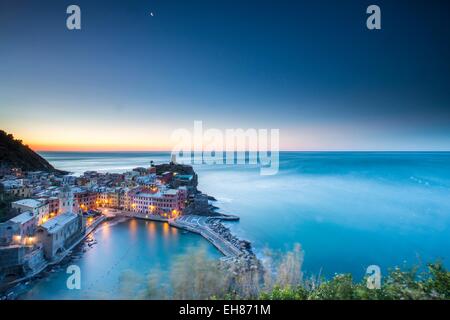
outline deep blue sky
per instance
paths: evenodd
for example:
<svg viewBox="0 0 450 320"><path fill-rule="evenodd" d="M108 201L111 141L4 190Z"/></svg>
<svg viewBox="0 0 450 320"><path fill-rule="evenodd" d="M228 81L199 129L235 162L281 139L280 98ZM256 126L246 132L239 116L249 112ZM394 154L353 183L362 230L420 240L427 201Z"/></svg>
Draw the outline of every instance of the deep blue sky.
<svg viewBox="0 0 450 320"><path fill-rule="evenodd" d="M123 149L125 141L135 138L135 149L165 148L170 145L167 139L173 129L192 126L194 120L203 120L205 127L232 128L280 128L282 149L320 150L450 150L450 1L353 1L349 0L289 1L232 0L188 1L102 1L82 0L34 1L0 0L0 127L15 134L38 148L89 145L93 148ZM77 3L82 9L82 31L68 31L65 26L66 7ZM382 12L382 31L369 31L366 27L366 7L371 4L380 5Z"/></svg>

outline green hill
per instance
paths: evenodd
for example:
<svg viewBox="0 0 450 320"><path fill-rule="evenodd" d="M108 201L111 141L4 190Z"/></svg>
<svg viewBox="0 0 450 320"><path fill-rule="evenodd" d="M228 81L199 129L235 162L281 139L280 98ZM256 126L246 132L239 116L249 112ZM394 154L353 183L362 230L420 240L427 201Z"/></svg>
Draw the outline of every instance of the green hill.
<svg viewBox="0 0 450 320"><path fill-rule="evenodd" d="M56 169L47 161L27 146L23 144L21 140L14 139L13 134L8 134L4 131L0 129L0 168L20 168L24 171L41 171L65 173Z"/></svg>

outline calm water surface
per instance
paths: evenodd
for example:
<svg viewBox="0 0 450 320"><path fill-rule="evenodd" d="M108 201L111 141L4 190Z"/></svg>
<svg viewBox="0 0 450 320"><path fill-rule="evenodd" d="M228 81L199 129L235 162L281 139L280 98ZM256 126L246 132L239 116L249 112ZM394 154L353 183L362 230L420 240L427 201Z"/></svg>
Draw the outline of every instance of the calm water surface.
<svg viewBox="0 0 450 320"><path fill-rule="evenodd" d="M139 291L144 290L149 275L153 272L164 274L168 278L170 274L171 263L176 256L186 254L186 250L190 247L206 249L210 256L216 258L221 257L214 247L197 235L190 233L186 233L178 229L170 227L167 223L150 222L133 219L120 223L105 223L96 230L89 238L93 239L95 244L89 246L87 241L79 246L72 255L73 259L45 274L43 279L31 284L31 289L20 298L25 299L119 299L123 298L132 299L136 298ZM68 276L65 269L72 264L79 266L81 271L81 290L68 290L66 284Z"/></svg>

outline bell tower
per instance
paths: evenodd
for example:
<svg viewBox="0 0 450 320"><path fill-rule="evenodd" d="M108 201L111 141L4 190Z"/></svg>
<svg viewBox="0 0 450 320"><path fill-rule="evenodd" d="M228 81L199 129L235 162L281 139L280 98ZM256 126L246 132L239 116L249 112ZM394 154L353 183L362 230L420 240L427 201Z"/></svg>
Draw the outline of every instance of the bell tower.
<svg viewBox="0 0 450 320"><path fill-rule="evenodd" d="M74 200L72 191L70 187L71 186L65 185L62 190L59 196L59 212L62 213L73 212L73 206Z"/></svg>

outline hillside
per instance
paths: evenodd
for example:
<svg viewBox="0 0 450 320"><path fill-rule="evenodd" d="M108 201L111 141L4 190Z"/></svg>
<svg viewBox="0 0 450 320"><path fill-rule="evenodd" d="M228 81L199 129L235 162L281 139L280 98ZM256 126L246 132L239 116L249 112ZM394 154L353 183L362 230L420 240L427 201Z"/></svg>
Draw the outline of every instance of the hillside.
<svg viewBox="0 0 450 320"><path fill-rule="evenodd" d="M52 165L26 145L23 144L21 140L15 140L12 134L8 134L2 130L0 130L0 168L20 168L25 171L42 171L57 172L64 173L56 169Z"/></svg>

